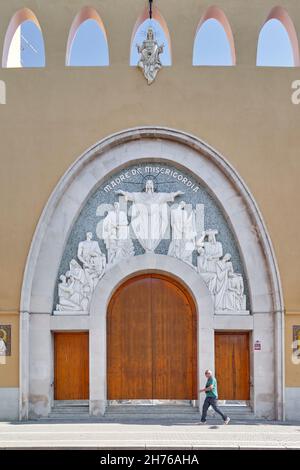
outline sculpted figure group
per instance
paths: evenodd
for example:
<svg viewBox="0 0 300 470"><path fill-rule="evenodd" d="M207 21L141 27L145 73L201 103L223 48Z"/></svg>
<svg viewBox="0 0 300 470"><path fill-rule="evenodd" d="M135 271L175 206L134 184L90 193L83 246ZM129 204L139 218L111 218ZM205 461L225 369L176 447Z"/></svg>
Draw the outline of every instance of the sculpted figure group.
<svg viewBox="0 0 300 470"><path fill-rule="evenodd" d="M135 255L133 238L137 239L146 252L154 252L161 240L169 236L170 240L168 256L175 257L188 264L202 276L213 298L216 311L228 310L235 311L246 310L246 300L242 275L234 272L230 253L223 254L223 248L222 243L216 240L218 230L205 230L200 237L197 233L195 210L182 201L169 211L169 202L175 202L176 198L185 194L180 191L168 193L164 192L155 192L153 180L147 180L143 192L129 192L118 190L117 194L124 197L125 201L131 202L131 225L128 220L127 211L121 210L119 202L115 202L112 210L108 211L102 222L102 238L107 251L105 255L101 250L98 242L94 240L91 232L86 233L86 240L79 242L77 253L77 260L72 259L65 275L61 275L58 290L59 301L55 309L60 312L77 311L87 312L93 291L96 285L103 276L106 270L122 260Z"/></svg>
<svg viewBox="0 0 300 470"><path fill-rule="evenodd" d="M202 236L197 242L197 249L198 253L197 260L197 269L200 275L202 276L214 298L215 310L231 310L235 311L246 310L246 297L244 294L244 284L242 275L234 272L233 266L231 260L231 256L228 252L223 256L223 248L221 243L216 240L217 230L208 230L203 232Z"/></svg>
<svg viewBox="0 0 300 470"><path fill-rule="evenodd" d="M73 258L70 263L70 268L65 275L60 275L60 282L58 286L58 291L59 303L56 307L56 311L81 311L86 312L88 309L90 298L97 283L104 273L106 264L106 257L101 251L98 243L92 239L92 232L86 233L86 240L79 243L78 247L77 256L78 260L83 264L81 265Z"/></svg>

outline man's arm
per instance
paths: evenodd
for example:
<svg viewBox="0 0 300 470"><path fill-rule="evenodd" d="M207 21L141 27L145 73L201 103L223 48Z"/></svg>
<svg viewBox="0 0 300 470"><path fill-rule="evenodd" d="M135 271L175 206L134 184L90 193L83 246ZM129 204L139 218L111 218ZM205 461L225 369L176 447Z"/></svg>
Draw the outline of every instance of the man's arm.
<svg viewBox="0 0 300 470"><path fill-rule="evenodd" d="M212 384L207 387L199 390L199 392L207 392L212 390L213 389L213 385Z"/></svg>
<svg viewBox="0 0 300 470"><path fill-rule="evenodd" d="M206 385L208 385L204 388L199 391L201 392L208 392L212 390L214 386L214 383L211 377L207 382Z"/></svg>

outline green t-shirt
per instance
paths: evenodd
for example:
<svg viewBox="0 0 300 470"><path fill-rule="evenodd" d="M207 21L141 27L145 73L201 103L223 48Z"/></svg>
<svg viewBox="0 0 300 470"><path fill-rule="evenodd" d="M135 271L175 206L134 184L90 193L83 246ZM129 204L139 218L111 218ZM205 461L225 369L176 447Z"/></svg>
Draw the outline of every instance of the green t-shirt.
<svg viewBox="0 0 300 470"><path fill-rule="evenodd" d="M206 395L207 397L218 398L217 383L217 382L216 378L212 377L211 377L207 380L206 387L206 388L210 386L210 385L214 385L213 386L212 390L208 391L206 391Z"/></svg>

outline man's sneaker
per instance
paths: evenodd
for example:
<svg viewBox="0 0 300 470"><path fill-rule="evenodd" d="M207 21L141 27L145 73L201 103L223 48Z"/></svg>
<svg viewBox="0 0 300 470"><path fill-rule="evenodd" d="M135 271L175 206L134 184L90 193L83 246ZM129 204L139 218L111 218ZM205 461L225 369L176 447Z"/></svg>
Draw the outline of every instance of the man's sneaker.
<svg viewBox="0 0 300 470"><path fill-rule="evenodd" d="M205 422L202 421L201 420L199 424L202 425L204 425L208 422L204 421Z"/></svg>
<svg viewBox="0 0 300 470"><path fill-rule="evenodd" d="M230 422L230 418L228 416L224 422L225 426L226 425Z"/></svg>

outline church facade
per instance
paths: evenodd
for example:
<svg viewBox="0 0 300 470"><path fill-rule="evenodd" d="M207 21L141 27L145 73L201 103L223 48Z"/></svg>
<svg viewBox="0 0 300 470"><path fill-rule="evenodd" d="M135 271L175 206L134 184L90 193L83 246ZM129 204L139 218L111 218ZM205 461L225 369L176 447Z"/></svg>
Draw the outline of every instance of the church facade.
<svg viewBox="0 0 300 470"><path fill-rule="evenodd" d="M124 8L123 2L101 2L101 16L107 29L111 65L99 68L66 68L64 58L70 23L84 5L78 0L63 9L58 2L40 6L28 1L43 26L47 57L46 68L21 70L2 67L0 77L6 85L6 104L0 107L2 134L1 213L0 333L0 419L44 419L65 403L87 405L90 417L103 416L113 404L188 404L198 410L204 397L199 393L206 369L211 369L218 378L220 400L229 406L239 404L258 418L273 420L300 419L300 383L299 342L300 337L299 250L296 242L300 221L297 207L300 166L297 154L299 109L292 101L292 87L300 68L256 68L255 54L259 29L273 6L271 1L252 2L247 15L239 2L218 2L232 23L238 62L232 67L192 67L193 38L200 18L210 6L209 2L157 2L156 19L162 14L168 25L172 42L172 66L164 66L160 59L163 49L150 30L145 32L145 40L138 46L139 60L136 68L128 65L132 28L145 8L145 1L129 1L130 7ZM20 2L7 2L0 25L0 38L7 38L6 27ZM284 2L296 25L300 25L300 13L292 0ZM117 3L122 12L122 22L117 14Z"/></svg>

